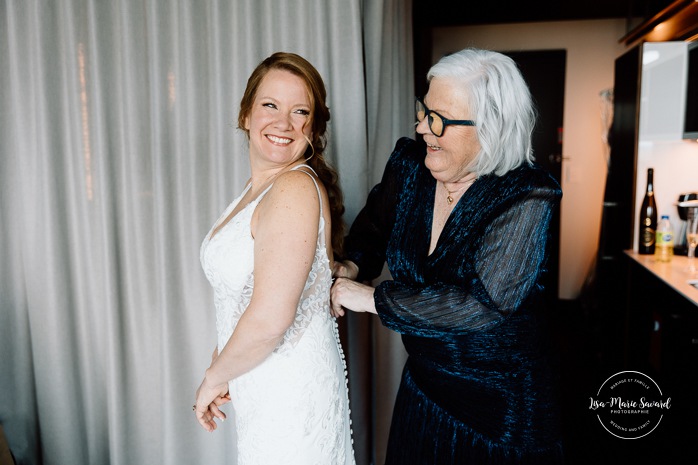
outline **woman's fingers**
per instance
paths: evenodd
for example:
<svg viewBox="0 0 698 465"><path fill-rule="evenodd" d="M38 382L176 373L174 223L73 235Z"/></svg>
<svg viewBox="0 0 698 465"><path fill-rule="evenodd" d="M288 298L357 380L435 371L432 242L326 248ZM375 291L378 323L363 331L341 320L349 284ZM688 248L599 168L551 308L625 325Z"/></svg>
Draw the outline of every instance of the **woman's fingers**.
<svg viewBox="0 0 698 465"><path fill-rule="evenodd" d="M209 410L213 416L214 417L220 419L221 421L225 421L227 417L226 417L225 413L221 411L216 403L216 401L209 406Z"/></svg>
<svg viewBox="0 0 698 465"><path fill-rule="evenodd" d="M213 415L209 408L203 409L195 405L195 412L197 420L199 423L206 431L211 432L217 428L217 424L215 423Z"/></svg>
<svg viewBox="0 0 698 465"><path fill-rule="evenodd" d="M331 310L334 315L342 316L346 310L350 310L354 312L365 312L376 313L374 300L373 298L374 288L346 278L336 278L335 282L331 289Z"/></svg>
<svg viewBox="0 0 698 465"><path fill-rule="evenodd" d="M335 318L339 318L344 316L345 312L343 308L344 307L332 305L330 309L331 316Z"/></svg>
<svg viewBox="0 0 698 465"><path fill-rule="evenodd" d="M223 405L231 401L230 395L227 389L227 383L215 389L209 388L206 384L206 379L204 379L196 394L197 401L194 405L194 408L197 420L204 429L209 432L214 431L217 427L215 417L222 421L225 421L226 417L225 413L220 410L219 406Z"/></svg>
<svg viewBox="0 0 698 465"><path fill-rule="evenodd" d="M332 316L336 318L344 316L345 310L341 303L342 295L342 290L344 283L345 278L337 278L334 283L331 289L330 309Z"/></svg>
<svg viewBox="0 0 698 465"><path fill-rule="evenodd" d="M225 421L227 417L223 411L219 409L219 407L230 402L231 401L229 393L227 393L223 396L220 396L214 399L213 403L209 407L209 408L215 417L220 419L221 421Z"/></svg>
<svg viewBox="0 0 698 465"><path fill-rule="evenodd" d="M358 274L358 266L354 263L350 261L341 262L336 260L333 265L333 277L338 278L344 278L355 279Z"/></svg>
<svg viewBox="0 0 698 465"><path fill-rule="evenodd" d="M220 397L216 399L210 404L206 410L196 410L196 417L202 427L209 432L214 431L217 427L215 420L217 418L222 421L226 421L227 417L223 411L219 409L219 406L230 402L230 398L226 396L227 397Z"/></svg>

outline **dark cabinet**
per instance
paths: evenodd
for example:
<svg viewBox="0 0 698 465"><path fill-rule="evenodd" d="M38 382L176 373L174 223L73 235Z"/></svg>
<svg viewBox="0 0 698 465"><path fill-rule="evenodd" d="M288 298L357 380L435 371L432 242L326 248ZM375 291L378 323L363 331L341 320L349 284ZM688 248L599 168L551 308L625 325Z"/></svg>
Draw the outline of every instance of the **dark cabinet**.
<svg viewBox="0 0 698 465"><path fill-rule="evenodd" d="M632 248L633 238L633 216L636 168L636 155L638 139L641 67L641 47L639 46L628 51L616 60L614 68L614 107L613 121L609 135L610 157L605 190L599 253L601 264L621 261L624 250Z"/></svg>
<svg viewBox="0 0 698 465"><path fill-rule="evenodd" d="M671 397L671 408L667 412L657 436L667 447L666 454L671 454L664 463L695 463L698 458L698 444L695 440L698 430L695 419L698 415L698 405L695 401L698 390L698 304L684 296L633 259L628 259L628 285L626 313L627 328L625 334L626 370L640 371L651 377L660 387L665 395ZM675 456L683 459L675 462L668 459Z"/></svg>
<svg viewBox="0 0 698 465"><path fill-rule="evenodd" d="M637 139L638 141L641 65L642 48L638 46L629 50L617 59L614 66L613 121L609 134L610 156L604 196L598 252L595 265L585 287L582 297L588 324L595 338L601 369L611 371L624 365L623 335L625 330L625 314L626 296L623 290L627 288L627 262L624 258L624 251L632 248Z"/></svg>

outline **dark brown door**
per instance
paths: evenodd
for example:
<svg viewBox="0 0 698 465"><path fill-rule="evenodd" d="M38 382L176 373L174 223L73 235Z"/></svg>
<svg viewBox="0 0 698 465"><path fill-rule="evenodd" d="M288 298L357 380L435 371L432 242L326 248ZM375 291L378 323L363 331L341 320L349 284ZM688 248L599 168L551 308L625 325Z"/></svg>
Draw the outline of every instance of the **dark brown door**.
<svg viewBox="0 0 698 465"><path fill-rule="evenodd" d="M566 50L546 50L542 51L528 51L502 52L515 60L531 91L538 113L538 117L533 136L533 147L536 161L561 183L562 142L566 57ZM550 256L548 262L548 272L545 283L546 292L552 304L557 300L559 280L560 217L558 208L551 226Z"/></svg>

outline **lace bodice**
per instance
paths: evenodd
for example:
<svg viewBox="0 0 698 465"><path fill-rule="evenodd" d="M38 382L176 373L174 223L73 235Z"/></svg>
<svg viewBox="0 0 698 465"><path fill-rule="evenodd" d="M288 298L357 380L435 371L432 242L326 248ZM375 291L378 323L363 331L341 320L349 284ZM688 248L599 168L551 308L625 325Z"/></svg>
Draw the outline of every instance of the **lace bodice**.
<svg viewBox="0 0 698 465"><path fill-rule="evenodd" d="M249 186L232 202L211 229L202 243L200 254L201 263L206 276L214 290L219 348L223 347L233 332L237 323L250 302L254 285L254 239L251 233L251 221L254 210L262 199L271 188L273 183L255 199L238 212L232 219L211 238L212 233L237 205L248 190ZM322 202L320 202L320 216L315 257L299 303L293 323L287 330L282 341L273 352L281 353L297 344L313 317L329 319L329 295L332 279L329 259L327 254ZM301 165L294 168L311 168ZM315 178L311 177L316 184Z"/></svg>

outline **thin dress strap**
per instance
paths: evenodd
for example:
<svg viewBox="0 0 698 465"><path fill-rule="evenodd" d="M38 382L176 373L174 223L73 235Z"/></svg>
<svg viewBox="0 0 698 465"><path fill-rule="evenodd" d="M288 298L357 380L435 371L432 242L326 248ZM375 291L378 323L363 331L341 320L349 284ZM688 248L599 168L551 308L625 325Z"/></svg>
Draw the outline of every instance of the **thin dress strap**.
<svg viewBox="0 0 698 465"><path fill-rule="evenodd" d="M312 176L310 173L303 169L300 169L300 171L308 175L313 181L315 185L316 189L318 193L320 205L320 217L323 218L323 208L322 195L319 188L317 181L314 177L318 174L310 166L305 164L300 164L290 169L293 171L297 170L300 168L306 168L310 170L315 176Z"/></svg>

